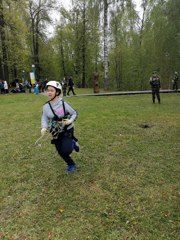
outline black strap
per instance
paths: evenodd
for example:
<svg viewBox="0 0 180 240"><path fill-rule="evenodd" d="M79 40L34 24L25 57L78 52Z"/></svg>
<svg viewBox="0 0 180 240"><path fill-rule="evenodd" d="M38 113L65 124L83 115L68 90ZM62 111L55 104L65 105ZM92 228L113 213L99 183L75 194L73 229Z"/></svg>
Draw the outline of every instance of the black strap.
<svg viewBox="0 0 180 240"><path fill-rule="evenodd" d="M57 119L60 119L54 111L51 105L50 100L48 103L54 115ZM64 118L65 116L65 105L63 99L62 101L64 113Z"/></svg>
<svg viewBox="0 0 180 240"><path fill-rule="evenodd" d="M65 110L66 111L65 109L65 105L63 99L62 101L64 113L64 117L66 114Z"/></svg>

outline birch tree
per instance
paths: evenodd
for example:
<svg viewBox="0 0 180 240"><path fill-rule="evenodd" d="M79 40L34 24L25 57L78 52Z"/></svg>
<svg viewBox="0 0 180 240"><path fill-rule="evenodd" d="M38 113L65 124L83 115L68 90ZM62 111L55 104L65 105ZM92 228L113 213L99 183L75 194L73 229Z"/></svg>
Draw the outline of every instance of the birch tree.
<svg viewBox="0 0 180 240"><path fill-rule="evenodd" d="M103 29L104 33L104 88L106 91L109 87L108 70L108 7L109 5L108 0L104 0L104 25Z"/></svg>
<svg viewBox="0 0 180 240"><path fill-rule="evenodd" d="M39 78L40 69L39 54L39 47L40 39L43 38L43 31L44 23L48 23L52 21L51 20L48 12L53 9L53 7L54 1L48 0L36 0L38 1L32 0L28 0L29 6L29 16L30 14L31 28L32 46L33 62L31 63L35 64L36 69L37 73L36 71L37 78Z"/></svg>

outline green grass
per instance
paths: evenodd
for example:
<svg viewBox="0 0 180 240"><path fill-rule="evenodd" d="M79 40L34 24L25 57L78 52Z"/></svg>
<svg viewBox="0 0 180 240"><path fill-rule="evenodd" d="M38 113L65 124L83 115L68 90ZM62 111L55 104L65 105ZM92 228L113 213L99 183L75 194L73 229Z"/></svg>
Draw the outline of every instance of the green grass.
<svg viewBox="0 0 180 240"><path fill-rule="evenodd" d="M109 240L175 240L179 239L180 218L179 214L180 180L180 171L179 167L180 151L180 94L161 94L162 104L151 105L151 95L100 97L80 97L64 98L78 110L79 117L75 125L75 134L79 139L81 147L81 152L72 155L77 164L77 171L67 175L65 171L66 166L56 152L54 146L47 141L43 142L41 149L33 144L40 135L40 120L43 103L47 100L46 96L30 94L17 94L5 96L0 95L0 115L1 129L0 133L1 189L1 228L0 239L13 240ZM151 128L140 128L141 124L148 124Z"/></svg>

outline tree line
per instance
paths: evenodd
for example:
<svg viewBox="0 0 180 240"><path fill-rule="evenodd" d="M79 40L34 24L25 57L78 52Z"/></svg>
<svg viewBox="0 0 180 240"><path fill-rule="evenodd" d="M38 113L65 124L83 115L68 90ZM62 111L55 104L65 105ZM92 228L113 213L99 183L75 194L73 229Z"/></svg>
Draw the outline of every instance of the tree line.
<svg viewBox="0 0 180 240"><path fill-rule="evenodd" d="M99 75L100 85L103 89L126 90L143 90L149 88L149 77L153 71L157 71L162 78L162 88L169 88L174 71L180 71L180 0L141 0L141 11L137 12L134 0L72 0L70 9L66 9L59 4L57 0L0 0L0 79L4 79L9 83L16 79L29 78L29 72L32 71L32 65L35 65L36 80L51 79L62 80L64 76L73 76L76 85L80 87L92 87L93 74ZM48 27L52 25L52 13L56 10L58 17L53 36L48 33Z"/></svg>

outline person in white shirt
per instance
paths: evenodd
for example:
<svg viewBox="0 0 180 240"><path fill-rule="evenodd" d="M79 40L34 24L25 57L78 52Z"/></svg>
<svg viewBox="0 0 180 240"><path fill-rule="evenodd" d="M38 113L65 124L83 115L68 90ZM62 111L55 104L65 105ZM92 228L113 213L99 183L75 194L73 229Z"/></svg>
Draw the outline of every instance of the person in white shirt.
<svg viewBox="0 0 180 240"><path fill-rule="evenodd" d="M8 93L8 86L7 81L4 81L4 89L5 93Z"/></svg>

